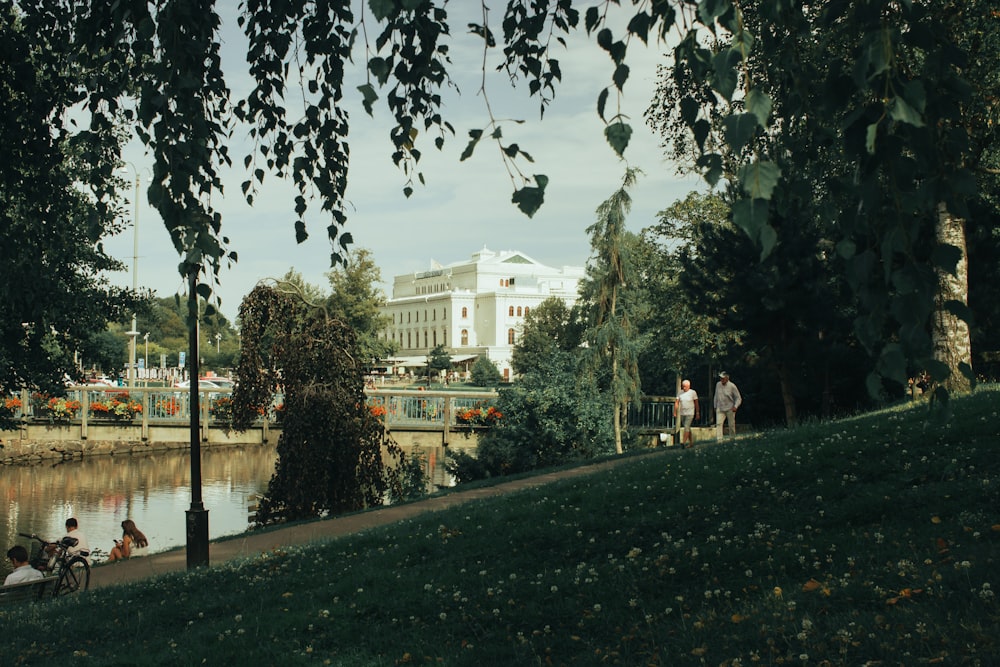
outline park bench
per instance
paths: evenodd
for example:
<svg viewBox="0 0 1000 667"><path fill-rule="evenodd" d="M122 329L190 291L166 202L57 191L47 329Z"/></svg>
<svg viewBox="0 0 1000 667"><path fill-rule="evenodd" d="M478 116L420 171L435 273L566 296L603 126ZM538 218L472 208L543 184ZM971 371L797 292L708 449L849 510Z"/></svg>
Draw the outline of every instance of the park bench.
<svg viewBox="0 0 1000 667"><path fill-rule="evenodd" d="M18 603L24 601L29 601L38 600L44 597L50 590L57 577L47 577L43 579L5 586L0 586L0 606L4 606Z"/></svg>

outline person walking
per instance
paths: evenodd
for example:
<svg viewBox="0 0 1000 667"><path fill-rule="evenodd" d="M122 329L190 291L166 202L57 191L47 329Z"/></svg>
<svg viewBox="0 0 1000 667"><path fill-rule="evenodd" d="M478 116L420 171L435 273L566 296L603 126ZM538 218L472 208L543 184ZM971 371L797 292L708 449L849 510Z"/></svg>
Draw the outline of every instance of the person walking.
<svg viewBox="0 0 1000 667"><path fill-rule="evenodd" d="M681 385L682 392L675 399L674 415L679 418L679 423L681 431L681 443L682 447L688 448L693 446L692 422L700 418L700 406L697 392L691 388L691 381L684 379Z"/></svg>
<svg viewBox="0 0 1000 667"><path fill-rule="evenodd" d="M728 421L730 435L735 436L736 432L736 424L735 420L736 412L742 403L742 397L736 385L730 381L728 373L724 371L718 374L719 380L716 386L713 402L716 414L716 437L718 441L722 441L724 434L724 423Z"/></svg>

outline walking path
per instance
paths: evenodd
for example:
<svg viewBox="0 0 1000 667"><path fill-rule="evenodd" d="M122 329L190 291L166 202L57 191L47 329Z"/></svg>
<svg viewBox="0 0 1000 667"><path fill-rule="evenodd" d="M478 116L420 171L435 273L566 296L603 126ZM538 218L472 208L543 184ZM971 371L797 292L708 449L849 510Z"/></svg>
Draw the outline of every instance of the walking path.
<svg viewBox="0 0 1000 667"><path fill-rule="evenodd" d="M630 456L500 483L492 486L457 491L419 501L266 531L252 532L211 542L209 549L210 564L248 557L286 546L305 544L360 532L430 512L443 510L476 500L494 497L544 485L554 481L578 477L609 469L626 462L635 462L638 457ZM98 588L131 582L171 572L184 571L187 566L187 552L184 548L108 564L92 568L90 588Z"/></svg>

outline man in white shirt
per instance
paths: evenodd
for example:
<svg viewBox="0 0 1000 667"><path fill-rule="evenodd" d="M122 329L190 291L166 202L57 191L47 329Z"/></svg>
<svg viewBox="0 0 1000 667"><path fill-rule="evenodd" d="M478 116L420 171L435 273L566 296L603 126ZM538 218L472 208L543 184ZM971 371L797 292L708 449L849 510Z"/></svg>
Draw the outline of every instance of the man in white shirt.
<svg viewBox="0 0 1000 667"><path fill-rule="evenodd" d="M77 540L77 544L67 549L67 557L80 556L87 560L88 564L90 563L89 555L90 551L89 544L83 532L79 529L77 520L74 518L68 518L65 524L67 533L65 537L72 537Z"/></svg>
<svg viewBox="0 0 1000 667"><path fill-rule="evenodd" d="M692 421L700 419L700 406L697 392L691 388L691 380L683 380L681 385L682 391L676 398L674 413L679 419L679 425L682 430L681 441L682 447L693 447Z"/></svg>
<svg viewBox="0 0 1000 667"><path fill-rule="evenodd" d="M742 396L734 383L730 382L728 373L724 371L719 374L719 381L716 385L714 399L714 406L716 413L716 432L717 440L721 441L724 436L724 423L728 421L730 435L735 436L736 432L735 415L742 402Z"/></svg>
<svg viewBox="0 0 1000 667"><path fill-rule="evenodd" d="M43 576L41 572L31 567L28 561L28 552L24 546L16 545L8 550L7 557L11 563L14 571L6 577L3 586L28 582L42 579Z"/></svg>

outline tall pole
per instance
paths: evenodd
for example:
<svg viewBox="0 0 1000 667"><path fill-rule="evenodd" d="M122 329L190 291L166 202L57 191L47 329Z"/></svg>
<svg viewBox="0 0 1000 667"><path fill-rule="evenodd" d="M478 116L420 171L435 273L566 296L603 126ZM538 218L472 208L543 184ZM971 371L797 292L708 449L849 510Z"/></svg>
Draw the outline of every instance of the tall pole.
<svg viewBox="0 0 1000 667"><path fill-rule="evenodd" d="M141 180L140 170L132 163L128 162L135 173L134 197L133 240L132 285L133 293L137 292L138 288L137 268L138 254L139 199ZM137 313L133 311L130 331L126 333L130 336L129 365L127 376L127 383L130 388L134 387L136 378L136 339L139 333L137 329Z"/></svg>
<svg viewBox="0 0 1000 667"><path fill-rule="evenodd" d="M208 512L203 505L200 448L201 439L199 393L198 379L200 375L199 324L199 314L196 288L200 267L194 266L189 269L188 318L190 358L190 377L189 390L191 415L190 420L191 496L191 508L186 512L187 560L187 569L209 565Z"/></svg>

